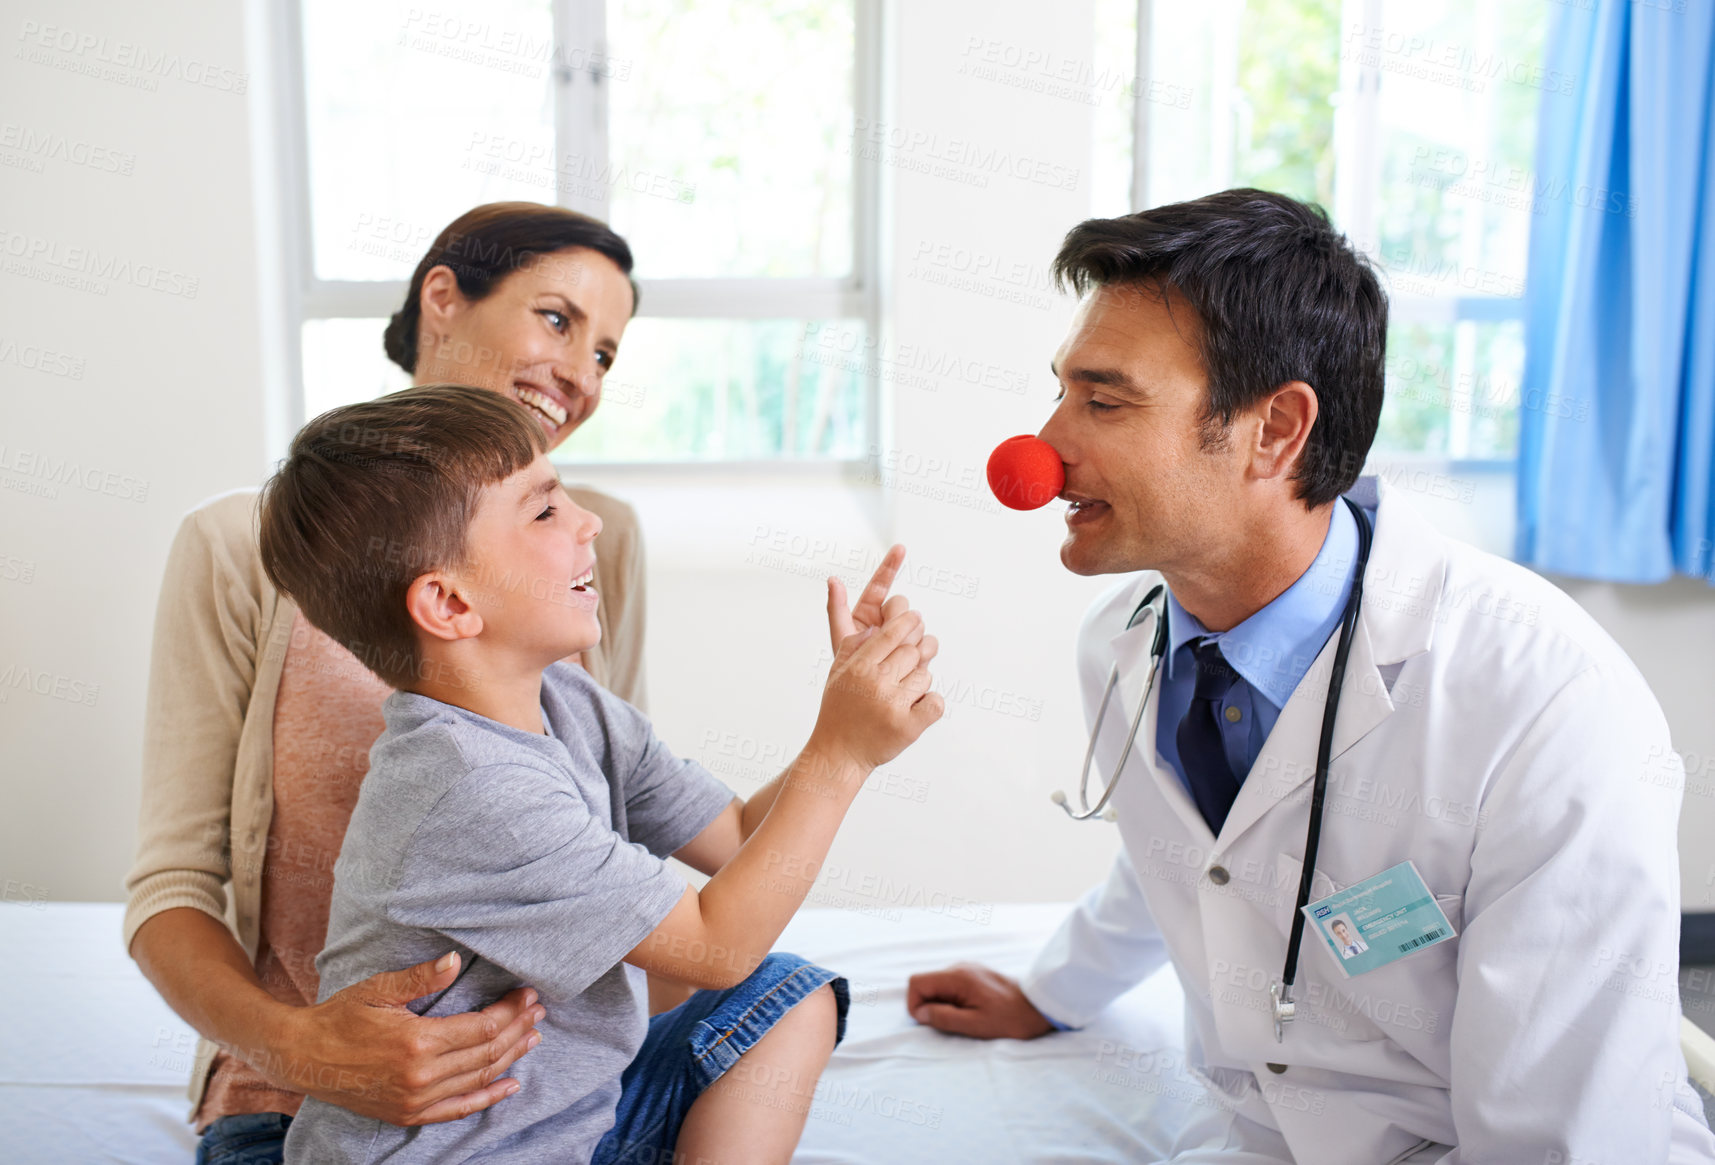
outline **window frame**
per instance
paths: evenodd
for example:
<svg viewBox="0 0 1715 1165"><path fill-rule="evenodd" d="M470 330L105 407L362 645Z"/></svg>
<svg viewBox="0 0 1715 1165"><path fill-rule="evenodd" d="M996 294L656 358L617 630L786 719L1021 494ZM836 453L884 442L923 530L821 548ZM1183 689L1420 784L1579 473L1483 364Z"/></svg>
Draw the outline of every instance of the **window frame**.
<svg viewBox="0 0 1715 1165"><path fill-rule="evenodd" d="M281 196L278 211L282 255L285 383L284 421L291 433L307 422L302 349L304 325L320 319L386 319L398 309L408 291L409 280L331 280L316 274L307 121L303 0L272 0L271 9L277 92L274 117ZM881 180L879 161L854 148L851 152L852 271L843 277L732 277L640 279L640 318L731 320L837 320L861 323L871 337L882 329ZM581 464L604 469L683 468L739 474L838 470L848 475L871 465L883 422L879 376L861 371L858 375L863 423L861 451L849 456L797 455L745 459L680 457L651 460L605 460ZM572 151L604 165L608 155L608 86L600 69L575 69L558 60L550 65L556 90L554 121L556 157ZM854 30L852 105L854 124L876 124L882 107L883 0L852 0ZM549 0L555 44L588 45L591 60L607 61L606 0ZM606 191L593 198L576 197L556 188L556 204L607 220Z"/></svg>
<svg viewBox="0 0 1715 1165"><path fill-rule="evenodd" d="M1378 66L1355 64L1349 59L1343 62L1335 126L1335 206L1331 209L1336 226L1373 260L1379 235L1380 101L1381 70ZM1449 324L1526 320L1524 297L1480 296L1437 297L1389 293L1389 326L1400 324ZM1371 457L1386 464L1443 466L1478 472L1515 472L1517 457L1473 457L1455 453L1434 453L1420 450L1375 454ZM1134 212L1148 208L1150 101L1134 101L1132 175L1129 201ZM1154 0L1138 0L1135 77L1149 77ZM1356 11L1365 28L1381 25L1383 0L1345 0L1346 14ZM1341 165L1342 157L1366 161L1362 166Z"/></svg>

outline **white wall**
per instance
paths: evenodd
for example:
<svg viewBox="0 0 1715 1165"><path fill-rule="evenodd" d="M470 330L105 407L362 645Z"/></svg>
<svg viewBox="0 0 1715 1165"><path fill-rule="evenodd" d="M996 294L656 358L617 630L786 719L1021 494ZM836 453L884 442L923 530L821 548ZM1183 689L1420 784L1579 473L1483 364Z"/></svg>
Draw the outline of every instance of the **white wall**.
<svg viewBox="0 0 1715 1165"><path fill-rule="evenodd" d="M116 899L132 852L149 632L166 548L182 512L216 490L255 481L264 462L257 263L248 162L250 99L234 89L246 68L242 6L212 2L139 5L100 0L8 1L3 22L6 63L0 70L0 512L0 892L11 898ZM139 47L153 63L176 57L168 76L136 65ZM223 88L182 79L187 72Z"/></svg>
<svg viewBox="0 0 1715 1165"><path fill-rule="evenodd" d="M982 60L1025 45L1075 63L1092 59L1090 3L958 2L894 6L887 121L913 135L966 140L1041 162L1059 181L921 170L926 152L889 153L890 293L883 359L914 353L986 374L990 387L927 374L890 390L883 460L894 468L890 489L811 472L745 477L590 472L585 477L637 503L649 538L651 711L667 740L747 792L801 745L814 719L826 649L821 577L835 572L855 581L894 539L926 573L906 589L944 643L938 674L952 712L859 797L815 900L874 911L919 904L969 914L968 900L1068 899L1101 876L1114 849L1112 827L1066 822L1047 795L1074 782L1084 740L1073 688L1072 639L1081 610L1102 585L1060 569L1055 515L1001 513L981 485L981 465L997 437L1038 428L1054 393L1046 367L1071 311L1046 285L1045 268L1064 230L1089 212L1089 182L1063 186L1067 171L1091 172L1088 105L1024 88L1025 75ZM149 624L167 544L181 512L209 493L261 480L270 457L267 341L277 324L259 276L273 256L252 208L252 126L268 112L237 95L161 77L152 93L80 72L122 40L251 75L254 103L261 91L239 9L208 0L142 7L79 0L14 12L5 29L33 21L107 39L107 47L10 62L0 77L0 123L118 150L135 161L123 176L51 159L37 172L7 166L0 241L77 247L197 277L195 299L113 281L103 294L0 270L0 653L0 876L9 897L113 900L131 855ZM1639 661L1697 766L1684 814L1686 903L1715 906L1715 763L1715 680L1685 646L1715 633L1715 602L1700 582L1653 588L1572 588ZM1511 487L1480 478L1469 503L1420 501L1444 529L1503 550L1511 538ZM19 488L18 455L69 460L108 476L43 497ZM26 345L67 354L80 378L20 366ZM7 668L47 677L48 695L9 685ZM149 488L136 502L100 492L127 492L126 478Z"/></svg>
<svg viewBox="0 0 1715 1165"><path fill-rule="evenodd" d="M1048 799L1051 789L1073 787L1084 746L1076 695L1072 640L1084 606L1106 584L1069 575L1058 564L1061 520L1048 510L1022 516L999 508L983 484L982 466L998 438L1039 428L1055 392L1047 367L1070 316L1070 304L1047 288L1046 266L1066 229L1089 212L1090 107L968 74L972 35L1080 62L1091 58L1091 7L1014 3L897 5L890 37L895 82L884 121L920 147L887 151L884 172L890 187L890 323L876 355L908 384L891 392L892 432L879 445L895 487L853 507L775 489L720 501L725 543L704 532L694 555L669 535L684 496L651 490L614 475L594 477L639 502L652 539L650 668L653 709L672 742L728 777L748 739L788 756L801 744L813 721L827 649L821 578L833 572L855 582L892 540L903 542L923 581L900 588L926 615L943 648L935 669L950 712L861 795L831 856L820 900L882 911L919 902L965 911L964 901L1069 899L1104 875L1117 841L1111 826L1070 823ZM954 140L1031 159L1033 180L993 174L974 188L969 167L941 177L921 169ZM914 359L976 377L916 377ZM862 516L881 512L881 529ZM731 682L727 664L745 669Z"/></svg>

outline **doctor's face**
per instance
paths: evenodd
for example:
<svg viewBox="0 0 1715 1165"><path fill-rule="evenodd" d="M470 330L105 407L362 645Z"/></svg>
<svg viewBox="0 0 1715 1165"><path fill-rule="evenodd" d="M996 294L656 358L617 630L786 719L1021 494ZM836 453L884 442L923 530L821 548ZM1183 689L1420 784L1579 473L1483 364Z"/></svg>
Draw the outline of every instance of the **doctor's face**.
<svg viewBox="0 0 1715 1165"><path fill-rule="evenodd" d="M1235 505L1244 474L1228 442L1205 440L1206 373L1195 346L1199 321L1187 303L1174 293L1164 301L1149 288L1114 286L1096 288L1081 305L1052 364L1062 390L1056 409L1038 435L1059 453L1067 473L1062 497L1072 502L1060 558L1069 571L1086 575L1155 569L1168 573L1191 570L1238 527Z"/></svg>

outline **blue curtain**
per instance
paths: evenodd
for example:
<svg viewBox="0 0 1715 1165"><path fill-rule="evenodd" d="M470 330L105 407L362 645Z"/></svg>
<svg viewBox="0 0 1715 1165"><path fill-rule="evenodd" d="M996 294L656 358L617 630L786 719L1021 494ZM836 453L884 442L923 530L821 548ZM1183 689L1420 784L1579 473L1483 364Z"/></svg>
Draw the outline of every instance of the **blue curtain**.
<svg viewBox="0 0 1715 1165"><path fill-rule="evenodd" d="M1545 77L1574 77L1571 93L1543 92L1536 154L1538 211L1533 220L1526 292L1526 357L1520 402L1517 558L1534 567L1575 576L1631 582L1659 582L1677 571L1710 577L1715 538L1715 122L1715 0L1596 0L1591 7L1568 3L1552 19L1545 51Z"/></svg>

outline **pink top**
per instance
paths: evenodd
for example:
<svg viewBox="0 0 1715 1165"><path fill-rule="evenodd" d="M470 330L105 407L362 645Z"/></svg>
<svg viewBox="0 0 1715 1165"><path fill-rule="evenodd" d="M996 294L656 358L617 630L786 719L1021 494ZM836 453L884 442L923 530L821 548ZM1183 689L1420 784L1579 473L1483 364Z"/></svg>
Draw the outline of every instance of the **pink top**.
<svg viewBox="0 0 1715 1165"><path fill-rule="evenodd" d="M314 961L325 942L336 859L368 765L368 751L385 727L380 705L392 690L332 639L310 625L300 611L294 621L275 706L273 774L274 804L261 879L260 936L254 965L264 987L277 999L300 1007L315 1004L320 984ZM194 1121L199 1132L224 1115L256 1113L297 1114L304 1096L269 1085L250 1065L222 1051L218 1054Z"/></svg>

